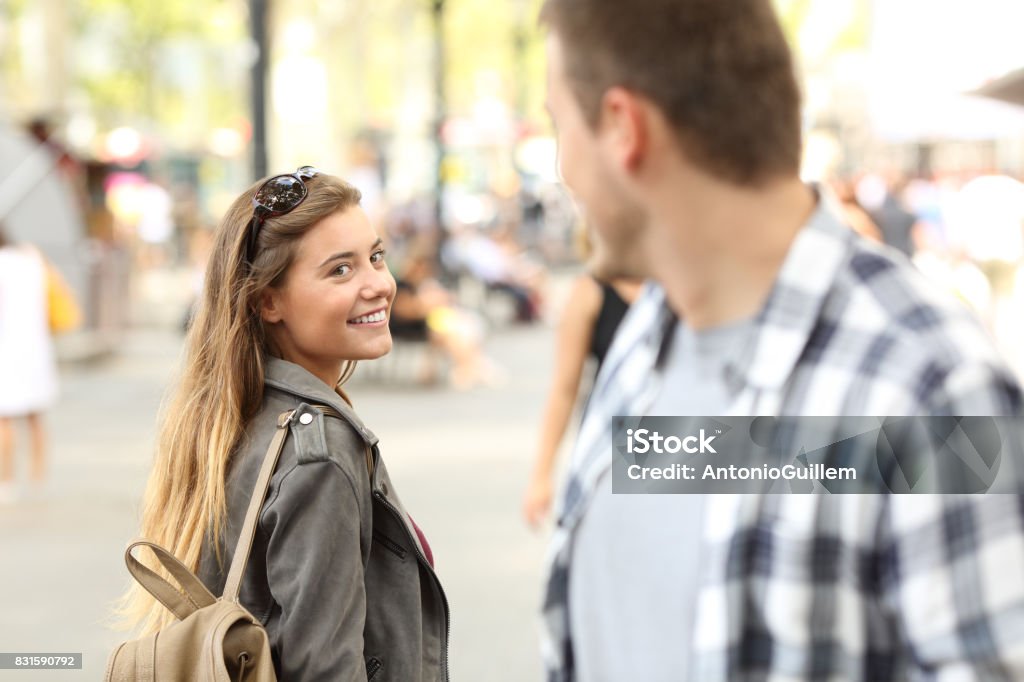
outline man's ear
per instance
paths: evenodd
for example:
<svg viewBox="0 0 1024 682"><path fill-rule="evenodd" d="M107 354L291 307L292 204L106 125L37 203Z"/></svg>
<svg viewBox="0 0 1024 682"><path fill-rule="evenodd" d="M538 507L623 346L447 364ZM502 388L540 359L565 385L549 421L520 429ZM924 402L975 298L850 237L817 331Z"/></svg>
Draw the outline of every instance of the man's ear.
<svg viewBox="0 0 1024 682"><path fill-rule="evenodd" d="M606 91L602 99L601 134L606 141L609 150L624 170L632 172L637 170L642 163L647 152L649 133L644 102L634 93L622 87L613 87Z"/></svg>
<svg viewBox="0 0 1024 682"><path fill-rule="evenodd" d="M281 321L282 317L282 305L280 292L275 287L267 287L261 295L260 304L260 312L262 320L267 323L273 324Z"/></svg>

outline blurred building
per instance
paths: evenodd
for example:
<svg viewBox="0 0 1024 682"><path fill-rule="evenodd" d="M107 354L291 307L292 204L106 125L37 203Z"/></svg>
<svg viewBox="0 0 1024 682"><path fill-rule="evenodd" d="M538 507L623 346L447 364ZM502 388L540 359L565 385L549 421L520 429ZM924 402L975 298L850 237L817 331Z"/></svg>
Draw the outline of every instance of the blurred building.
<svg viewBox="0 0 1024 682"><path fill-rule="evenodd" d="M808 129L815 134L831 140L833 160L816 165L831 165L834 172L844 176L865 168L890 168L912 173L1004 170L1016 174L1024 173L1024 113L1006 104L969 94L978 87L1020 67L1024 60L1018 28L1024 24L1024 4L992 0L935 3L927 0L837 0L833 2L801 3L811 8L792 29L801 50L806 78ZM802 4L778 0L780 7Z"/></svg>

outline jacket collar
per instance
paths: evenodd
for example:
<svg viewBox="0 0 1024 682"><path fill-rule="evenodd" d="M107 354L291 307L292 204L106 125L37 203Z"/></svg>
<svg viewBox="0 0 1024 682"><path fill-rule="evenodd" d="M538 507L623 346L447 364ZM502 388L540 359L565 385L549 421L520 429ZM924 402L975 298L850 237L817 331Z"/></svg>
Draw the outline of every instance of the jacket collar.
<svg viewBox="0 0 1024 682"><path fill-rule="evenodd" d="M286 392L312 405L321 404L333 407L362 437L368 446L375 446L379 439L366 427L350 405L334 390L301 366L285 360L271 356L266 358L265 367L265 384Z"/></svg>

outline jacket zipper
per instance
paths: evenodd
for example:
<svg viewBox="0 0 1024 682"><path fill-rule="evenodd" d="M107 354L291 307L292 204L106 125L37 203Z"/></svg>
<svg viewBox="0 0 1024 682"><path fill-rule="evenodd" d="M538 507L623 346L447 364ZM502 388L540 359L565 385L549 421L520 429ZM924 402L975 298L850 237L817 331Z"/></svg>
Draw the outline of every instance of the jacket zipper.
<svg viewBox="0 0 1024 682"><path fill-rule="evenodd" d="M404 560L407 555L407 550L389 538L380 533L374 533L372 539L382 545L396 555L399 559Z"/></svg>
<svg viewBox="0 0 1024 682"><path fill-rule="evenodd" d="M378 659L372 656L367 663L367 679L371 680L375 677L377 673L382 667L382 662Z"/></svg>
<svg viewBox="0 0 1024 682"><path fill-rule="evenodd" d="M400 511L379 491L374 491L373 494L399 521L412 543L413 548L421 564L428 569L437 590L441 597L445 612L445 640L442 655L442 667L445 681L449 681L448 658L448 649L450 634L450 608L442 586L433 569L423 553L419 548L419 543L412 537Z"/></svg>

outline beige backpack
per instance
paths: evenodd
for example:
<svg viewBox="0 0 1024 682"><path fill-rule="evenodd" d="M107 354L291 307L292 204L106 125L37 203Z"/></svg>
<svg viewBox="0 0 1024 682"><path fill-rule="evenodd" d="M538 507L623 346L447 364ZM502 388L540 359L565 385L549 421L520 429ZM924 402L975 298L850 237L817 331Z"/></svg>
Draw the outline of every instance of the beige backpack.
<svg viewBox="0 0 1024 682"><path fill-rule="evenodd" d="M178 620L159 632L120 644L110 657L105 678L106 682L276 682L268 636L261 624L238 602L240 585L251 549L257 520L295 411L281 414L255 485L226 580L223 596L216 599L200 580L183 564L165 549L141 538L131 543L125 553L126 564L133 577L159 601L174 613ZM181 586L180 590L132 556L132 550L140 545L151 548L160 562Z"/></svg>

